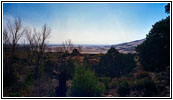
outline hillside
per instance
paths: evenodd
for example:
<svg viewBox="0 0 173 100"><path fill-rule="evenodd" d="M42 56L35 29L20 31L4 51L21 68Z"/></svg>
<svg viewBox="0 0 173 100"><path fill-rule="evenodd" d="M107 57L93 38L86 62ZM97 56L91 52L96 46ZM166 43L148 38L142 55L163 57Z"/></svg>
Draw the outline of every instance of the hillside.
<svg viewBox="0 0 173 100"><path fill-rule="evenodd" d="M126 53L135 53L136 52L135 49L136 46L144 42L146 40L144 39L140 39L142 40L137 40L129 42L127 42L115 45L112 45L112 47L115 47L119 52Z"/></svg>
<svg viewBox="0 0 173 100"><path fill-rule="evenodd" d="M135 52L135 47L143 42L145 39L140 39L142 40L137 40L129 42L122 43L115 45L79 45L81 46L80 51L80 53L85 54L98 54L103 53L103 54L107 53L107 52L111 47L111 46L116 48L119 52L124 53L135 53L136 51ZM62 50L63 46L61 45L49 45L49 46L46 51L51 52L49 51L53 52L57 52L57 48L61 48ZM73 47L78 49L78 45L73 45L75 46Z"/></svg>

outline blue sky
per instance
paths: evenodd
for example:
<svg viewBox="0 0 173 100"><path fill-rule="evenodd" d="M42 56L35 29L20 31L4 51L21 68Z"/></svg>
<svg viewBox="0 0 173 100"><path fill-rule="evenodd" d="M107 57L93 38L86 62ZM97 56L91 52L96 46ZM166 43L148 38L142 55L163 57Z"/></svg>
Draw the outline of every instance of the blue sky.
<svg viewBox="0 0 173 100"><path fill-rule="evenodd" d="M131 41L145 38L154 23L168 16L165 12L164 5L165 7L166 3L3 3L3 18L4 22L8 19L13 19L17 17L20 17L25 25L39 29L45 24L51 27L52 32L50 40L49 38L49 43L61 43L65 40L70 39L72 40L74 44L114 44Z"/></svg>

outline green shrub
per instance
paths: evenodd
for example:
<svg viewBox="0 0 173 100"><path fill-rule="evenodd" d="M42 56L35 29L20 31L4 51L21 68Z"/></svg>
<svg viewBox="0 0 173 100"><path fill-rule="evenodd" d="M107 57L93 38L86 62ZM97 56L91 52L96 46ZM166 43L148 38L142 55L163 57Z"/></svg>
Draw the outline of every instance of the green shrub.
<svg viewBox="0 0 173 100"><path fill-rule="evenodd" d="M71 93L71 95L77 97L82 96L86 97L91 96L89 97L94 96L101 96L101 93L103 93L105 89L104 85L100 83L98 79L95 74L95 73L88 69L86 69L82 66L77 66L79 67L76 67L74 75L72 82Z"/></svg>
<svg viewBox="0 0 173 100"><path fill-rule="evenodd" d="M32 83L33 83L34 79L34 77L33 79L34 75L30 73L30 74L27 75L24 80L23 87L24 90L27 90Z"/></svg>
<svg viewBox="0 0 173 100"><path fill-rule="evenodd" d="M130 90L129 85L127 81L123 80L124 81L120 81L118 85L118 88L117 93L121 96L127 96L125 95L129 94Z"/></svg>

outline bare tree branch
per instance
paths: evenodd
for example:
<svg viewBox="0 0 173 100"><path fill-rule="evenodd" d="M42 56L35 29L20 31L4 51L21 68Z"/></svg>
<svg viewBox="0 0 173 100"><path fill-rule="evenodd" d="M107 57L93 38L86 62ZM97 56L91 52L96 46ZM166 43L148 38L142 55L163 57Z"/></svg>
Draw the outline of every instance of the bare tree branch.
<svg viewBox="0 0 173 100"><path fill-rule="evenodd" d="M18 42L24 33L25 31L25 29L23 29L21 19L17 18L19 19L15 19L14 22L15 23L13 23L9 21L7 21L7 26L5 30L4 28L4 34L3 32L4 36L4 39L6 39L6 42L10 45L13 50L12 52L14 52L15 49Z"/></svg>
<svg viewBox="0 0 173 100"><path fill-rule="evenodd" d="M9 45L9 47L11 50L10 49L11 58L9 64L8 73L11 73L12 72L12 68L11 67L14 61L14 57L16 52L16 47L18 43L19 39L20 40L22 36L25 32L25 29L24 31L23 26L21 21L18 17L18 19L15 19L14 22L11 22L8 20L6 25L4 25L3 33L3 37L5 45Z"/></svg>
<svg viewBox="0 0 173 100"><path fill-rule="evenodd" d="M62 43L62 45L63 51L66 52L67 51L68 52L72 52L72 51L74 48L71 40L70 39L65 41Z"/></svg>

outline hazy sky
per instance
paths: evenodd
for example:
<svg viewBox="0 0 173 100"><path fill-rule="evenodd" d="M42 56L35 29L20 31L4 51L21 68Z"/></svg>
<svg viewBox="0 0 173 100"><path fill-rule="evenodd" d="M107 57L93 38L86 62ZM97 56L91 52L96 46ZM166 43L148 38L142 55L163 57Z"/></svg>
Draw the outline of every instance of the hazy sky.
<svg viewBox="0 0 173 100"><path fill-rule="evenodd" d="M41 28L46 23L52 30L51 38L49 39L49 43L61 43L65 40L70 39L76 44L114 44L131 41L145 38L154 23L166 17L167 15L165 12L164 5L165 7L166 3L3 3L3 17L4 23L8 19L12 19L18 17L20 17L25 25L28 25L32 27Z"/></svg>

